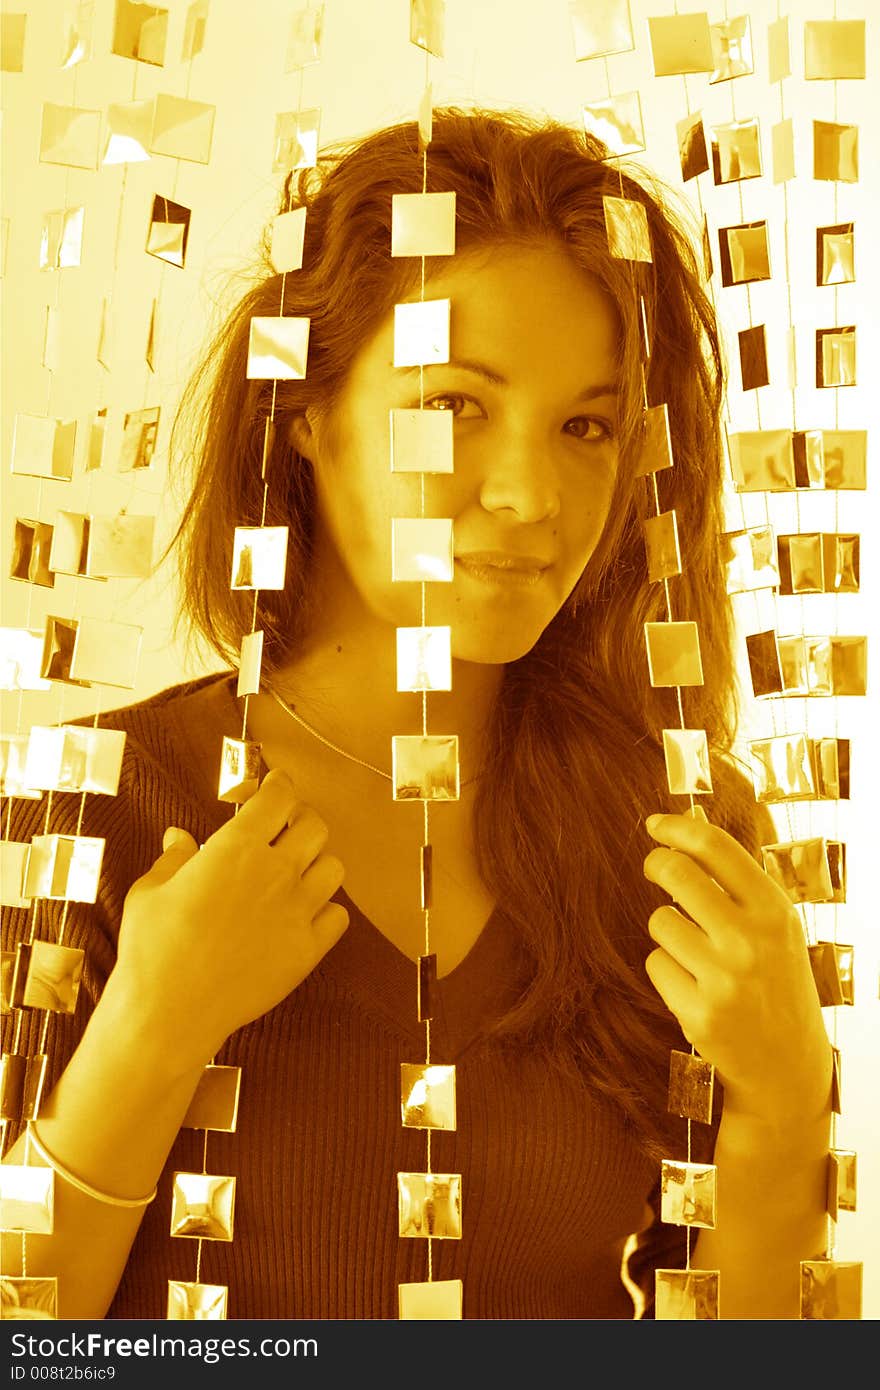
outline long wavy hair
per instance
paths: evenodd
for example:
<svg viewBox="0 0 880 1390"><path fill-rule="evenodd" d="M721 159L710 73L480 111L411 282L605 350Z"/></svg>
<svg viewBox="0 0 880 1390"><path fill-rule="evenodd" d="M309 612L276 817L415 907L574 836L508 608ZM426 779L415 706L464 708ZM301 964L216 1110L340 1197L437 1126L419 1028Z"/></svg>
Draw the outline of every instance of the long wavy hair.
<svg viewBox="0 0 880 1390"><path fill-rule="evenodd" d="M618 481L604 535L568 601L526 655L506 666L491 725L473 817L478 871L518 933L524 967L521 999L494 1030L499 1039L524 1040L618 1106L651 1153L681 1140L683 1122L666 1112L669 1049L687 1044L646 976L647 918L665 896L643 876L642 861L651 846L642 819L652 811L685 809L667 789L661 730L682 726L707 730L713 769L711 816L756 853L753 790L730 760L736 720L732 622L720 554L722 365L714 315L691 239L668 193L643 170L628 172L597 142L557 122L514 112L436 110L425 169L416 122L401 123L322 154L317 167L287 177L280 211L306 207L303 268L283 277L272 269L268 228L254 282L224 322L185 388L174 424L172 448L188 419L191 488L176 535L185 615L210 646L233 665L253 615L252 597L229 589L234 527L281 524L290 528L286 587L260 596L264 673L270 676L287 662L308 625L316 492L310 463L290 443L291 419L308 408L330 413L356 352L419 279L420 261L390 257L392 193L455 191L457 252L508 244L556 243L601 286L616 309L620 389ZM308 373L303 381L248 380L246 372L251 317L283 314L310 318ZM698 623L705 683L678 692L650 686L643 624L670 618ZM662 511L675 510L684 556L683 573L665 585L648 581L643 522L655 510L654 485ZM635 263L610 254L602 197L633 199L645 210L653 260ZM638 474L646 404L668 406L674 464L650 480ZM449 261L427 259L426 282ZM263 473L270 484L265 517Z"/></svg>

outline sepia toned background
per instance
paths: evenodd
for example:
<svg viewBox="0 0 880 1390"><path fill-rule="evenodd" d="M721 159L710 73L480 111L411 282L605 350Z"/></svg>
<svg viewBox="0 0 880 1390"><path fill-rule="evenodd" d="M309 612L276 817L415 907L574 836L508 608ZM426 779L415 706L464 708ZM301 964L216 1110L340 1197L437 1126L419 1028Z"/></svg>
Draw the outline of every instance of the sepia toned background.
<svg viewBox="0 0 880 1390"><path fill-rule="evenodd" d="M2 71L2 437L0 567L3 627L42 629L48 616L91 616L143 627L141 656L134 687L83 689L54 682L48 691L0 695L4 734L129 703L220 664L172 636L177 597L172 564L141 580L95 580L58 573L52 589L10 578L15 518L51 521L58 510L112 516L123 511L155 518L155 555L172 531L187 487L187 459L168 455L169 432L179 392L206 338L248 283L258 242L277 205L283 175L272 171L275 119L280 112L320 108L320 143L349 139L415 114L428 76L436 104L515 106L578 124L583 104L638 90L648 147L627 161L664 179L697 238L705 211L717 267L712 283L729 359L728 424L732 431L776 428L869 430L868 489L773 496L770 516L777 531L859 532L862 536L861 592L853 595L776 598L768 591L732 599L743 637L744 721L740 739L790 731L852 740L852 799L774 808L780 841L824 835L847 844L847 902L813 908L815 930L855 946L855 1005L826 1011L827 1026L843 1057L843 1106L836 1146L859 1153L858 1210L841 1214L836 1231L836 1258L864 1261L864 1318L880 1316L880 1130L876 1102L880 952L874 870L880 781L876 704L880 586L875 559L880 522L877 313L880 198L874 142L880 129L880 15L868 0L766 0L707 6L710 23L749 13L755 73L712 85L705 74L654 78L647 17L701 7L631 0L634 51L576 63L567 0L447 0L445 58L431 59L409 42L409 0L326 0L321 62L296 72L283 70L291 17L301 6L288 0L212 0L205 7L204 47L190 62L180 58L192 6L171 0L165 64L159 67L111 53L114 1L13 3L2 13L25 16L21 71ZM773 626L782 632L868 634L868 698L756 701L751 695L744 636ZM102 165L108 106L170 95L215 106L208 163L156 153L144 161ZM683 184L675 123L700 110L708 126L757 117L764 175L716 187L709 172ZM805 81L804 20L867 19L867 80ZM13 433L17 414L77 421L73 479L69 482L12 475ZM86 170L40 159L45 103L101 112L98 166ZM723 289L717 272L718 228L765 217L770 225L771 279ZM812 121L852 123L861 131L860 181L837 185L812 178ZM857 385L836 391L815 389L814 333L835 324L857 327ZM816 287L815 227L847 221L856 223L856 282ZM185 265L182 269L146 252L151 207L156 194L192 209ZM50 214L83 208L82 260L58 269L40 267L41 237ZM158 407L161 415L149 468L125 468L122 424L127 413ZM770 387L742 392L736 333L766 324ZM795 179L777 184L772 175L771 127L789 118L793 122ZM768 81L768 26L789 16L791 77ZM729 528L764 522L767 499L729 494ZM64 68L70 27L91 19L91 54ZM102 467L87 469L92 418L106 410ZM46 355L47 308L57 337ZM155 305L152 368L145 359ZM97 355L108 303L102 365Z"/></svg>

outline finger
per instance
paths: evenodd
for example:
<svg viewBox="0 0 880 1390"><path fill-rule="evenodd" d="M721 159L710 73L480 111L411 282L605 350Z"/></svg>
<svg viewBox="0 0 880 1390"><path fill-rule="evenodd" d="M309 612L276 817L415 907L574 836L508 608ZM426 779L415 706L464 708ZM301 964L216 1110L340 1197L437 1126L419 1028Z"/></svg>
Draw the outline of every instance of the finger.
<svg viewBox="0 0 880 1390"><path fill-rule="evenodd" d="M292 824L284 829L272 842L272 847L289 858L295 871L301 876L325 848L329 835L328 826L312 808L304 807L296 812Z"/></svg>
<svg viewBox="0 0 880 1390"><path fill-rule="evenodd" d="M348 927L350 919L347 909L340 903L331 901L322 908L312 919L312 925L317 934L327 940L327 949L340 938Z"/></svg>
<svg viewBox="0 0 880 1390"><path fill-rule="evenodd" d="M150 869L136 883L148 886L157 886L169 880L198 852L198 844L190 834L178 827L168 827L163 838L163 852L154 862Z"/></svg>
<svg viewBox="0 0 880 1390"><path fill-rule="evenodd" d="M643 870L646 877L666 891L674 901L710 935L717 935L734 926L733 914L736 909L733 901L700 865L683 852L664 847L658 847L650 852L644 861Z"/></svg>
<svg viewBox="0 0 880 1390"><path fill-rule="evenodd" d="M301 886L304 891L307 907L314 913L324 906L341 885L344 878L344 865L335 855L322 854L306 869L301 878Z"/></svg>
<svg viewBox="0 0 880 1390"><path fill-rule="evenodd" d="M738 905L745 907L762 887L766 890L767 876L762 867L734 837L717 826L684 815L667 814L647 817L645 824L649 834L656 840L672 849L685 853L703 868Z"/></svg>
<svg viewBox="0 0 880 1390"><path fill-rule="evenodd" d="M678 1020L686 1037L691 1041L688 1032L688 1021L697 1015L699 990L695 978L661 947L648 954L645 963L645 968L651 982L665 1004Z"/></svg>
<svg viewBox="0 0 880 1390"><path fill-rule="evenodd" d="M700 926L686 918L672 906L666 905L653 912L648 921L648 930L651 937L670 956L700 983L705 983L718 969L717 954L707 934Z"/></svg>
<svg viewBox="0 0 880 1390"><path fill-rule="evenodd" d="M255 837L268 844L287 826L293 815L297 802L296 792L292 781L286 772L279 768L274 768L267 773L255 794L246 801L237 812L216 834L222 837L236 837L242 834Z"/></svg>

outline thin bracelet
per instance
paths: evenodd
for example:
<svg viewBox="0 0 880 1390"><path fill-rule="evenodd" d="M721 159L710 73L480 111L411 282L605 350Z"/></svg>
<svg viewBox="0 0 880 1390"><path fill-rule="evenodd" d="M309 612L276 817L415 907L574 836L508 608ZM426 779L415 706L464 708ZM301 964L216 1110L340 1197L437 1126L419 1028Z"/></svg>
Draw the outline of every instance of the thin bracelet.
<svg viewBox="0 0 880 1390"><path fill-rule="evenodd" d="M33 1121L29 1121L27 1128L27 1139L53 1171L70 1185L91 1198L103 1204L125 1208L138 1208L147 1206L156 1198L158 1188L154 1188L148 1196L140 1198L121 1198L102 1192L87 1184L64 1167L47 1149L37 1134Z"/></svg>

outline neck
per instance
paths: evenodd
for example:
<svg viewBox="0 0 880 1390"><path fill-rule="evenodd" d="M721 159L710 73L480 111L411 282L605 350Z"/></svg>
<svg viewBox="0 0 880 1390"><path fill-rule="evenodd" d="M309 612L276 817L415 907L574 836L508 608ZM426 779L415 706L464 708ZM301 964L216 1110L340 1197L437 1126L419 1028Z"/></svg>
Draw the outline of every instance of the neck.
<svg viewBox="0 0 880 1390"><path fill-rule="evenodd" d="M311 635L272 680L273 688L317 731L352 755L391 772L391 736L423 733L423 695L419 692L397 692L396 628L369 613L358 603L323 608L318 621L311 624ZM505 671L503 666L452 660L452 691L430 691L425 698L428 734L458 734L461 779L471 779L478 771L488 722ZM289 718L280 710L276 710L282 720ZM328 758L339 756L328 750Z"/></svg>

